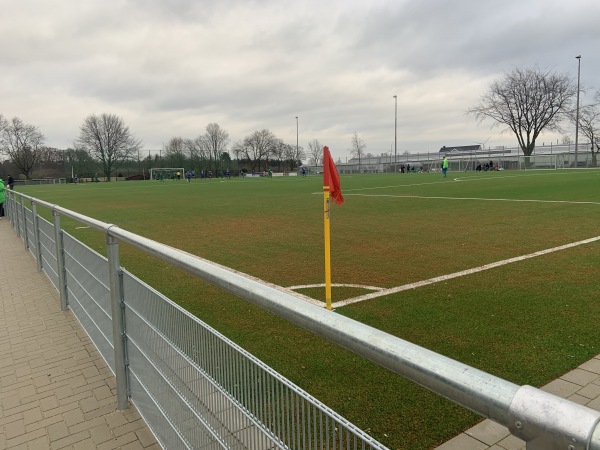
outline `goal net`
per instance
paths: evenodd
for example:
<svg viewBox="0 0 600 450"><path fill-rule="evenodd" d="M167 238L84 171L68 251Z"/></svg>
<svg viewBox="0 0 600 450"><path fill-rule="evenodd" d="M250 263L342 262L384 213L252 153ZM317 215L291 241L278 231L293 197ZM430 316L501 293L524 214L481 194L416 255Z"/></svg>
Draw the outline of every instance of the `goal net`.
<svg viewBox="0 0 600 450"><path fill-rule="evenodd" d="M524 156L519 156L518 161L519 169L524 170L555 170L560 168L558 163L559 155L533 155L528 157Z"/></svg>
<svg viewBox="0 0 600 450"><path fill-rule="evenodd" d="M180 175L180 180L185 178L185 168L150 168L150 180L168 180L177 179L177 173L181 174Z"/></svg>

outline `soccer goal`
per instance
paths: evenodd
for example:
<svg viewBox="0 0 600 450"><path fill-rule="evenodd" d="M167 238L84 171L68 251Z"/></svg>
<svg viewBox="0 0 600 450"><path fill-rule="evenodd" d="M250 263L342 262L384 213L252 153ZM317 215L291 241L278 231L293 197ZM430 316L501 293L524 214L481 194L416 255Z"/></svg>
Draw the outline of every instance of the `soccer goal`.
<svg viewBox="0 0 600 450"><path fill-rule="evenodd" d="M559 164L559 155L555 154L550 155L533 155L528 157L524 156L519 156L518 161L519 169L524 170L555 170L562 167Z"/></svg>
<svg viewBox="0 0 600 450"><path fill-rule="evenodd" d="M15 185L30 185L51 184L66 184L66 178L54 178L56 179L48 178L42 179L31 179L25 180L15 179ZM7 184L6 180L4 184Z"/></svg>
<svg viewBox="0 0 600 450"><path fill-rule="evenodd" d="M441 172L442 160L443 159L435 159L429 162L428 172L434 172L432 173Z"/></svg>
<svg viewBox="0 0 600 450"><path fill-rule="evenodd" d="M172 179L176 179L177 173L178 172L180 173L181 179L185 178L185 168L150 168L150 180L157 180L161 179L161 173L162 175L162 179L168 180Z"/></svg>

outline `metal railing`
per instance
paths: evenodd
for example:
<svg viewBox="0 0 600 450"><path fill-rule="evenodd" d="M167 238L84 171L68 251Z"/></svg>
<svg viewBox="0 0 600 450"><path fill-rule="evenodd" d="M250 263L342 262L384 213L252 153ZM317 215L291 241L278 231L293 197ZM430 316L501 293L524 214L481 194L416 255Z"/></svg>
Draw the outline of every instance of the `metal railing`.
<svg viewBox="0 0 600 450"><path fill-rule="evenodd" d="M62 310L70 308L116 376L118 408L126 409L130 398L164 448L309 449L387 449L383 445L225 337L119 266L118 240L133 243L166 260L184 258L184 265L197 266L211 264L177 250L139 237L107 224L10 190L6 204L11 223L36 261L38 270L44 271L59 292ZM60 215L75 219L106 233L107 258L83 244L61 228ZM38 205L52 209L52 223L40 217L37 212Z"/></svg>
<svg viewBox="0 0 600 450"><path fill-rule="evenodd" d="M318 449L385 448L312 397L159 293L118 266L118 242L128 243L162 260L174 265L348 349L463 406L508 428L512 434L524 440L528 449L600 450L600 412L558 397L530 386L519 386L298 298L290 293L198 257L52 204L11 191L7 199L8 212L12 224L59 291L63 309L69 305L88 332L115 373L119 406L124 409L130 396L163 446L170 448L229 448L240 445L246 448L287 448ZM104 258L60 230L60 215L70 217L105 233L108 258ZM37 204L53 210L54 225L36 215ZM80 282L88 277L93 279L88 287ZM25 207L24 200L31 202L31 212Z"/></svg>

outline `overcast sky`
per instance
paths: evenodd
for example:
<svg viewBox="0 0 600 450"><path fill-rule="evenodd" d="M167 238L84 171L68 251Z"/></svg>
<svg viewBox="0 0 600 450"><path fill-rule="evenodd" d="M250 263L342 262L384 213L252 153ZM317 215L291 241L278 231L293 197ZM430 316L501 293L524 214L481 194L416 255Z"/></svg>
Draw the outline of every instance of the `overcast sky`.
<svg viewBox="0 0 600 450"><path fill-rule="evenodd" d="M309 140L316 139L329 146L335 159L349 157L353 133L364 140L370 153L394 152L394 95L398 95L397 153L437 151L442 147L486 142L485 146L516 145L516 138L464 115L467 108L475 105L491 83L515 67L526 68L536 66L577 77L577 55L581 54L581 85L591 89L581 97L581 105L591 101L593 92L600 87L600 0L307 0L18 0L0 0L0 111L7 119L14 116L39 127L50 147L65 148L71 146L86 115L108 113L119 115L148 150L156 151L173 137L194 138L205 132L206 125L216 122L229 132L231 144L264 127L289 144L296 144L296 115L298 119L299 144L307 149ZM547 134L540 139L548 143L561 138L558 134Z"/></svg>

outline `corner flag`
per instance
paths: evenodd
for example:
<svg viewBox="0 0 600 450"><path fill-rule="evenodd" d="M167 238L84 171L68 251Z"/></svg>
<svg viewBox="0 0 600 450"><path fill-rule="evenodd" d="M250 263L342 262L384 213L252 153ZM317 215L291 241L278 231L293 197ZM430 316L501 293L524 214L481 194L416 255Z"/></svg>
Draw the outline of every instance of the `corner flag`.
<svg viewBox="0 0 600 450"><path fill-rule="evenodd" d="M330 245L330 200L333 199L339 206L345 202L341 192L340 183L340 178L330 153L329 149L326 145L323 149L323 163L324 183L323 187L324 195L324 239L325 261L325 287L326 309L332 310L331 299L331 268Z"/></svg>
<svg viewBox="0 0 600 450"><path fill-rule="evenodd" d="M324 184L324 188L325 190L328 186L331 197L338 205L342 205L344 201L340 187L340 178L330 153L329 149L326 145L323 149L323 162Z"/></svg>

